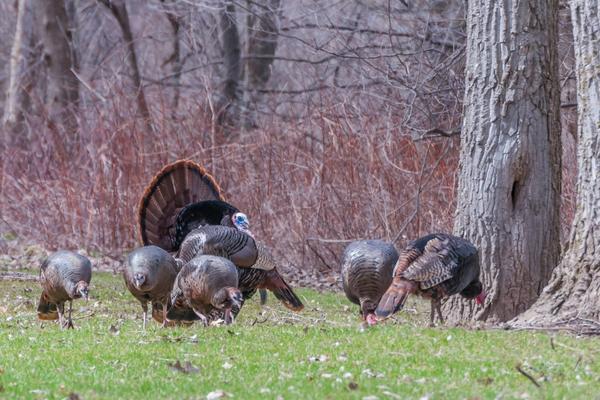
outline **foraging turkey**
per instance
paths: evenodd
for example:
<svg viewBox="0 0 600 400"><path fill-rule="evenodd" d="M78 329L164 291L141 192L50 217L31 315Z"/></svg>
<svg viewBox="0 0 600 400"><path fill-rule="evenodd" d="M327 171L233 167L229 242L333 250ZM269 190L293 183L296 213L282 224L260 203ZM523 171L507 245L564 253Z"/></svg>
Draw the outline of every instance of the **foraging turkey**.
<svg viewBox="0 0 600 400"><path fill-rule="evenodd" d="M213 178L200 166L192 161L180 160L166 166L155 176L145 191L139 206L138 219L142 242L146 245L154 244L170 252L177 252L189 234L197 228L215 225L235 228L249 235L255 243L249 228L248 218L235 207L225 202L220 189ZM269 289L289 308L299 311L303 307L300 301L283 279L275 269L268 273L266 271L258 272L253 269L267 263L274 265L272 258L258 257L267 251L260 251L252 269L240 268L238 272L240 276L241 288L244 295L244 301L252 296L257 290ZM190 260L201 252L191 251L185 260ZM153 305L153 317L160 315ZM261 291L261 303L265 297ZM256 249L262 248L259 244Z"/></svg>
<svg viewBox="0 0 600 400"><path fill-rule="evenodd" d="M153 307L158 307L162 308L162 315L160 319L165 327L166 321L165 317L169 303L171 290L178 272L178 267L174 258L164 250L156 246L151 245L139 248L129 254L123 274L126 286L132 294L141 304L143 312L143 329L146 329L147 319L147 303L150 302Z"/></svg>
<svg viewBox="0 0 600 400"><path fill-rule="evenodd" d="M352 302L359 305L363 319L369 325L373 325L377 322L374 312L382 296L391 284L393 269L399 256L393 244L378 240L362 240L353 242L347 246L343 254L342 269L342 280L343 288L347 298Z"/></svg>
<svg viewBox="0 0 600 400"><path fill-rule="evenodd" d="M442 324L441 299L457 294L469 299L475 299L478 304L482 304L486 297L479 279L480 271L478 250L469 242L463 238L441 233L428 235L411 242L401 254L395 269L392 283L381 299L375 312L378 318L385 318L401 309L409 294L416 294L431 299L431 323L433 326L436 310Z"/></svg>
<svg viewBox="0 0 600 400"><path fill-rule="evenodd" d="M50 255L42 264L40 270L40 281L43 291L40 298L37 310L38 318L42 320L54 320L58 319L61 328L73 328L72 317L72 301L82 297L88 301L89 289L92 274L91 263L86 257L70 251L59 251ZM69 304L68 317L65 321L64 310L64 304L67 300Z"/></svg>
<svg viewBox="0 0 600 400"><path fill-rule="evenodd" d="M229 259L237 266L240 277L240 289L244 295L244 300L258 289L264 288L272 291L279 300L288 308L294 311L299 311L304 307L301 301L277 271L275 261L266 248L258 242L242 228L233 228L216 225L208 225L196 229L188 234L181 245L177 256L184 264L199 254L208 254L223 257Z"/></svg>
<svg viewBox="0 0 600 400"><path fill-rule="evenodd" d="M215 309L223 312L225 324L233 323L234 315L232 311L241 307L242 295L238 288L238 275L236 266L230 261L224 258L210 255L201 255L192 259L183 266L176 279L171 294L171 307L167 313L167 319L172 320L192 321L199 319L207 326L209 314Z"/></svg>

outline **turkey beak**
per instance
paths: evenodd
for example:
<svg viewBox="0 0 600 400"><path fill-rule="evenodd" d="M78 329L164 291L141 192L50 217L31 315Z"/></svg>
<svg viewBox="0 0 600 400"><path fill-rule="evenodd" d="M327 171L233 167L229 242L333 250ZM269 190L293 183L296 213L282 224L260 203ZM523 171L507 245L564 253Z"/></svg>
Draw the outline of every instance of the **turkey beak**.
<svg viewBox="0 0 600 400"><path fill-rule="evenodd" d="M136 288L140 290L145 281L145 276L142 274L138 274L140 273L134 275L134 284L136 287Z"/></svg>
<svg viewBox="0 0 600 400"><path fill-rule="evenodd" d="M83 298L87 301L89 301L89 292L87 288L83 288L79 291L82 297Z"/></svg>

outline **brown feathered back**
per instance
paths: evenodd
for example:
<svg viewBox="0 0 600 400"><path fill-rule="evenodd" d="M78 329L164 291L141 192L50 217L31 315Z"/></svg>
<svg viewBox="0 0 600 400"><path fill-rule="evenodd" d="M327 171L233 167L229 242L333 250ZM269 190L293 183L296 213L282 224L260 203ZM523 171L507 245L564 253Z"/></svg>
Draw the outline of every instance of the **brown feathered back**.
<svg viewBox="0 0 600 400"><path fill-rule="evenodd" d="M138 221L141 242L145 245L154 244L168 251L176 250L174 240L176 234L174 225L178 214L183 208L191 204L207 200L224 200L219 186L211 175L201 165L189 160L179 160L164 167L153 179L144 192L138 208Z"/></svg>

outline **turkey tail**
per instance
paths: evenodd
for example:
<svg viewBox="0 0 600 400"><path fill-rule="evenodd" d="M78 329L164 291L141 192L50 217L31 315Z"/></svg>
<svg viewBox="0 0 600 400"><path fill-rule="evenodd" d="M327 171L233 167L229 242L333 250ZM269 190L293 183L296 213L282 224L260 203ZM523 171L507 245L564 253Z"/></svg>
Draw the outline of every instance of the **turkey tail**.
<svg viewBox="0 0 600 400"><path fill-rule="evenodd" d="M376 309L375 313L378 318L387 318L401 309L409 295L417 290L418 286L415 282L399 279L400 280L395 280L382 297Z"/></svg>
<svg viewBox="0 0 600 400"><path fill-rule="evenodd" d="M259 288L267 289L273 292L276 298L280 300L286 307L296 312L300 311L305 307L301 301L293 291L291 287L284 281L282 276L278 273L276 269L269 270L266 276Z"/></svg>
<svg viewBox="0 0 600 400"><path fill-rule="evenodd" d="M259 289L260 304L263 305L265 305L267 301L267 291L264 289Z"/></svg>
<svg viewBox="0 0 600 400"><path fill-rule="evenodd" d="M58 320L58 312L56 304L53 304L47 301L46 295L42 293L39 302L37 310L38 318L41 320Z"/></svg>
<svg viewBox="0 0 600 400"><path fill-rule="evenodd" d="M175 221L179 212L186 206L198 202L208 200L223 200L220 188L211 175L200 165L190 160L179 160L164 167L152 180L145 190L138 208L138 218L140 238L144 245L154 244L168 251L176 250L173 238L175 237Z"/></svg>

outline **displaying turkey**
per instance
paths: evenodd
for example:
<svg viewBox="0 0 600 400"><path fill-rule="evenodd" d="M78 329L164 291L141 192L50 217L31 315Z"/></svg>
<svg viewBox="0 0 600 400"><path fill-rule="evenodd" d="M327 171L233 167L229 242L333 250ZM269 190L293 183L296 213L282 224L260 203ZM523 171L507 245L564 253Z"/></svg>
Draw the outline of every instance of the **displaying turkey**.
<svg viewBox="0 0 600 400"><path fill-rule="evenodd" d="M162 321L164 327L166 324L166 314L170 299L170 295L172 287L178 272L178 267L174 258L164 250L156 246L151 245L136 249L129 254L123 274L126 286L132 294L141 304L143 312L143 328L146 329L147 321L148 301L154 307L160 307L162 310L162 316L157 320Z"/></svg>
<svg viewBox="0 0 600 400"><path fill-rule="evenodd" d="M86 257L70 251L59 251L50 255L42 264L40 270L40 283L43 290L39 302L37 310L38 318L42 320L54 320L58 319L61 328L73 328L72 317L72 300L80 298L88 299L90 282L92 273L91 262ZM68 316L65 321L64 308L64 304L67 300L69 304Z"/></svg>
<svg viewBox="0 0 600 400"><path fill-rule="evenodd" d="M375 310L382 296L391 284L393 269L399 257L395 248L392 244L379 240L362 240L350 243L346 248L343 254L342 267L342 278L343 290L350 301L360 306L362 317L370 326L376 324Z"/></svg>
<svg viewBox="0 0 600 400"><path fill-rule="evenodd" d="M207 327L210 313L216 309L223 313L225 324L233 323L234 315L232 311L241 308L242 295L238 288L238 276L237 269L233 263L225 258L208 255L201 255L192 259L183 266L176 279L171 294L171 306L167 314L168 320L176 320L191 321L199 319Z"/></svg>
<svg viewBox="0 0 600 400"><path fill-rule="evenodd" d="M463 238L441 233L428 235L411 242L401 254L394 271L393 282L381 299L375 312L378 318L385 318L401 309L409 294L417 294L431 299L431 324L433 324L436 310L442 323L441 303L442 299L455 294L459 294L466 298L475 299L481 305L486 297L479 279L480 271L478 250L469 242Z"/></svg>
<svg viewBox="0 0 600 400"><path fill-rule="evenodd" d="M166 166L156 175L146 189L140 203L138 214L139 229L143 245L154 244L170 252L177 252L188 234L198 227L214 225L233 227L250 235L248 218L235 207L224 201L220 188L210 174L203 168L192 161L180 160ZM244 300L250 298L257 290L261 290L261 304L267 296L262 292L264 288L273 288L280 291L274 295L280 299L288 297L291 290L277 271L268 274L239 269L240 281L249 283L244 290ZM160 313L154 304L152 315L155 319ZM301 308L296 301L293 309ZM196 252L187 259L194 258Z"/></svg>

